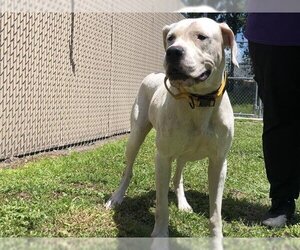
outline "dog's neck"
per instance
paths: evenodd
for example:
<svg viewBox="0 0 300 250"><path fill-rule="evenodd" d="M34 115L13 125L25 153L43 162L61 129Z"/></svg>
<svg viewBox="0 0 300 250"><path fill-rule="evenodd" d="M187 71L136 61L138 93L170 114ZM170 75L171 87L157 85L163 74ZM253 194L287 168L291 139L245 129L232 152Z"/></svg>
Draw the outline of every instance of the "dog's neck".
<svg viewBox="0 0 300 250"><path fill-rule="evenodd" d="M203 95L196 94L187 92L184 88L180 87L175 89L177 89L179 93L178 94L174 94L167 85L168 78L166 77L165 76L164 83L165 87L167 90L171 95L173 97L177 100L180 99L185 99L188 101L191 108L194 109L197 107L214 107L216 102L216 99L220 97L224 94L227 83L227 76L225 70L221 81L221 83L218 89L210 93Z"/></svg>

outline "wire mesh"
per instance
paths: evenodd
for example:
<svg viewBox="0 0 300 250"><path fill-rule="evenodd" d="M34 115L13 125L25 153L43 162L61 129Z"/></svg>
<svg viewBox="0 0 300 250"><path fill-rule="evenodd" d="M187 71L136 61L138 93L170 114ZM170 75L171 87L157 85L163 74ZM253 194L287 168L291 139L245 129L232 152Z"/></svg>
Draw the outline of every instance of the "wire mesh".
<svg viewBox="0 0 300 250"><path fill-rule="evenodd" d="M228 84L227 88L227 92L229 96L233 109L234 113L236 117L247 117L262 118L263 108L262 103L258 95L258 89L257 84L253 78L253 74L252 69L251 62L248 50L248 43L243 41L242 43L238 44L241 52L239 56L239 68L234 67L231 62L227 60ZM230 60L230 55L226 58Z"/></svg>
<svg viewBox="0 0 300 250"><path fill-rule="evenodd" d="M154 13L74 13L63 12L59 13L36 12L32 13L6 12L0 14L0 115L0 133L1 137L0 154L0 159L47 150L68 145L78 144L103 138L129 131L129 117L132 104L142 79L149 73L163 70L162 63L163 50L161 30L163 26L184 18L180 14Z"/></svg>

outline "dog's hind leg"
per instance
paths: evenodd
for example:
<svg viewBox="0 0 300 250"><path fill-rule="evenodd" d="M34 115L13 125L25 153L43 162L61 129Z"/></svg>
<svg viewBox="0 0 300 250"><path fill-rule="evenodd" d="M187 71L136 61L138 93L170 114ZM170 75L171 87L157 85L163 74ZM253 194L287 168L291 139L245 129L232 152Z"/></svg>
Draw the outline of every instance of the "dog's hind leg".
<svg viewBox="0 0 300 250"><path fill-rule="evenodd" d="M176 194L178 203L178 206L179 210L189 212L193 212L193 210L192 208L187 201L185 195L183 181L183 174L182 174L184 166L185 166L186 163L187 162L180 159L177 159L176 165L177 164L176 170L173 178L174 190Z"/></svg>
<svg viewBox="0 0 300 250"><path fill-rule="evenodd" d="M211 236L218 237L223 237L222 232L222 222L221 215L222 199L227 168L227 163L226 159L219 159L215 160L209 159L208 175L209 185L209 192L210 214L210 226Z"/></svg>
<svg viewBox="0 0 300 250"><path fill-rule="evenodd" d="M151 130L152 126L148 119L148 108L149 104L145 103L145 98L141 90L133 106L131 117L131 130L126 147L126 153L125 151L126 159L126 167L123 173L123 175L118 189L112 194L111 198L107 201L106 206L107 209L112 208L116 205L121 203L123 201L125 193L129 185L132 175L132 170L134 162L140 147L149 131Z"/></svg>

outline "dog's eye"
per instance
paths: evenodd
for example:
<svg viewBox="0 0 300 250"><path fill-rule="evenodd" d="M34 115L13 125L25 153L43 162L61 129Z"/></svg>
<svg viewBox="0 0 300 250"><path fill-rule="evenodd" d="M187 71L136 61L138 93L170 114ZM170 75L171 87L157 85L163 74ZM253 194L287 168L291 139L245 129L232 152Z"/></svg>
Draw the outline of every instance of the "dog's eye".
<svg viewBox="0 0 300 250"><path fill-rule="evenodd" d="M172 42L175 38L175 36L173 35L171 35L166 39L170 42Z"/></svg>
<svg viewBox="0 0 300 250"><path fill-rule="evenodd" d="M207 39L207 37L203 35L199 34L197 35L197 39L198 39L202 41L206 39Z"/></svg>

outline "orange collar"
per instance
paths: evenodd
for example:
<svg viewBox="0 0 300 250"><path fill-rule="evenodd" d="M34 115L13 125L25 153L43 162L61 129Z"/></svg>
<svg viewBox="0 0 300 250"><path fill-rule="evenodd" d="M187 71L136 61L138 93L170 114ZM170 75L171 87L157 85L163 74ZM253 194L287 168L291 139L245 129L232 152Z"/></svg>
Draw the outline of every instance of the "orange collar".
<svg viewBox="0 0 300 250"><path fill-rule="evenodd" d="M215 91L208 94L204 95L193 94L188 92L182 87L177 88L179 92L178 94L173 94L167 85L167 81L168 79L169 78L165 77L164 82L165 87L167 90L171 95L173 97L177 100L180 99L186 99L193 110L196 107L211 107L215 106L216 99L224 94L227 83L227 75L225 71L224 74L220 87Z"/></svg>

